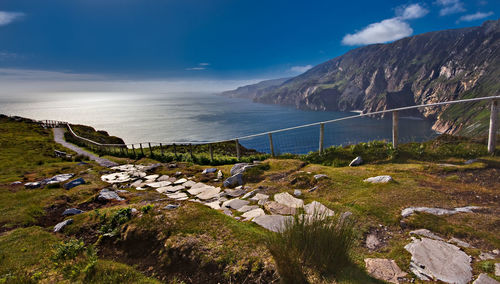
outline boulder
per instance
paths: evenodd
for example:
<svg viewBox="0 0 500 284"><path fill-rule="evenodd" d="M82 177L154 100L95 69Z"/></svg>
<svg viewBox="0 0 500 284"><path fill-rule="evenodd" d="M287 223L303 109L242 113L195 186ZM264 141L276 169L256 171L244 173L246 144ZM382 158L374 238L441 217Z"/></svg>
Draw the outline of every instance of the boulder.
<svg viewBox="0 0 500 284"><path fill-rule="evenodd" d="M214 189L215 187L208 185L200 183L195 184L197 185L191 187L188 191L189 194L193 195L197 195L210 189Z"/></svg>
<svg viewBox="0 0 500 284"><path fill-rule="evenodd" d="M43 183L48 184L54 184L58 183L63 182L73 177L75 175L72 173L68 174L60 174L52 177L52 178L45 179L41 182Z"/></svg>
<svg viewBox="0 0 500 284"><path fill-rule="evenodd" d="M220 205L220 201L217 200L212 202L206 203L203 204L213 209L217 210L221 209Z"/></svg>
<svg viewBox="0 0 500 284"><path fill-rule="evenodd" d="M273 215L264 215L253 218L253 222L271 231L276 232L280 232L284 230L287 223L289 222L293 222L293 217L291 216Z"/></svg>
<svg viewBox="0 0 500 284"><path fill-rule="evenodd" d="M246 191L240 188L241 189L233 189L235 190L230 189L226 189L225 192L228 196L233 197L238 197L246 193Z"/></svg>
<svg viewBox="0 0 500 284"><path fill-rule="evenodd" d="M64 227L73 223L73 219L68 219L64 221L59 223L54 226L54 230L52 231L57 232L58 232L62 231Z"/></svg>
<svg viewBox="0 0 500 284"><path fill-rule="evenodd" d="M330 216L334 216L334 211L328 208L319 202L315 201L312 202L304 206L304 212L309 215L317 215L321 217Z"/></svg>
<svg viewBox="0 0 500 284"><path fill-rule="evenodd" d="M260 216L264 216L265 214L264 210L260 208L257 208L246 212L243 214L242 215L243 218L245 218L245 221L249 221L255 218Z"/></svg>
<svg viewBox="0 0 500 284"><path fill-rule="evenodd" d="M221 189L219 187L215 188L216 187L211 187L201 193L195 196L198 196L196 197L202 200L208 200L214 198L218 196Z"/></svg>
<svg viewBox="0 0 500 284"><path fill-rule="evenodd" d="M453 243L461 247L466 248L471 248L472 246L468 243L459 239L458 239L454 237L452 238L447 242L452 243Z"/></svg>
<svg viewBox="0 0 500 284"><path fill-rule="evenodd" d="M387 183L393 181L393 178L391 176L387 175L383 175L381 176L371 177L364 180L364 182L373 183Z"/></svg>
<svg viewBox="0 0 500 284"><path fill-rule="evenodd" d="M24 186L28 189L34 189L38 188L42 186L42 183L40 182L27 182L29 183L25 183Z"/></svg>
<svg viewBox="0 0 500 284"><path fill-rule="evenodd" d="M349 165L350 167L357 166L361 165L363 162L363 158L362 160L361 156L359 156L357 157L351 161Z"/></svg>
<svg viewBox="0 0 500 284"><path fill-rule="evenodd" d="M172 184L176 185L179 185L187 182L188 180L184 178L182 178L177 180Z"/></svg>
<svg viewBox="0 0 500 284"><path fill-rule="evenodd" d="M117 201L122 201L126 199L121 198L116 192L106 188L100 191L98 196L97 199L97 200L102 202L106 202L114 200Z"/></svg>
<svg viewBox="0 0 500 284"><path fill-rule="evenodd" d="M266 203L265 201L264 207L265 209L273 214L282 215L293 215L296 213L296 209L282 204L274 201L267 201Z"/></svg>
<svg viewBox="0 0 500 284"><path fill-rule="evenodd" d="M80 214L85 212L85 211L74 208L68 208L70 209L66 209L62 214L63 216L67 216Z"/></svg>
<svg viewBox="0 0 500 284"><path fill-rule="evenodd" d="M247 163L237 163L232 167L230 171L230 175L233 176L237 174L243 173L246 169L253 167L254 165Z"/></svg>
<svg viewBox="0 0 500 284"><path fill-rule="evenodd" d="M381 243L380 242L376 234L372 233L372 234L367 235L365 242L366 247L369 249L373 250L380 246ZM365 261L366 263L366 260Z"/></svg>
<svg viewBox="0 0 500 284"><path fill-rule="evenodd" d="M385 281L392 283L400 283L400 279L405 277L407 274L400 269L394 260L389 259L373 258L364 259L367 271L372 277Z"/></svg>
<svg viewBox="0 0 500 284"><path fill-rule="evenodd" d="M468 283L472 278L471 257L459 249L458 247L439 240L435 240L424 237L420 239L415 239L404 248L411 254L410 270L420 279L426 281L436 281L438 280L449 283Z"/></svg>
<svg viewBox="0 0 500 284"><path fill-rule="evenodd" d="M17 186L22 184L22 182L20 181L16 181L11 183L10 182L10 186Z"/></svg>
<svg viewBox="0 0 500 284"><path fill-rule="evenodd" d="M181 185L185 187L187 188L190 188L198 183L195 182L190 180L186 182Z"/></svg>
<svg viewBox="0 0 500 284"><path fill-rule="evenodd" d="M141 186L143 183L144 182L140 179L137 180L130 184L130 187L137 188L137 187L141 187Z"/></svg>
<svg viewBox="0 0 500 284"><path fill-rule="evenodd" d="M415 212L423 212L435 215L451 215L459 213L472 213L474 210L481 209L481 207L473 206L468 206L466 207L460 207L452 209L435 208L423 207L411 207L403 209L401 213L402 217L407 217L411 215Z"/></svg>
<svg viewBox="0 0 500 284"><path fill-rule="evenodd" d="M231 208L235 210L237 210L244 206L249 204L249 201L243 200L236 198L224 202L222 206L224 208Z"/></svg>
<svg viewBox="0 0 500 284"><path fill-rule="evenodd" d="M126 172L118 172L120 173L115 173L104 175L101 176L101 180L112 184L117 183L121 183L130 181L131 179L130 175Z"/></svg>
<svg viewBox="0 0 500 284"><path fill-rule="evenodd" d="M225 180L223 183L223 185L224 187L233 188L239 185L243 185L243 178L241 173L239 173L234 175L233 175Z"/></svg>
<svg viewBox="0 0 500 284"><path fill-rule="evenodd" d="M254 195L255 193L256 195L256 190L251 190L253 191L250 191L246 193L244 194L246 195L243 195L242 199L246 199Z"/></svg>
<svg viewBox="0 0 500 284"><path fill-rule="evenodd" d="M304 203L303 200L295 198L293 196L286 192L282 192L274 195L274 200L279 203L289 207L295 208L299 208L303 207Z"/></svg>
<svg viewBox="0 0 500 284"><path fill-rule="evenodd" d="M167 175L163 175L161 176L156 180L160 182L163 181L169 181L169 178L171 178Z"/></svg>
<svg viewBox="0 0 500 284"><path fill-rule="evenodd" d="M149 181L153 182L151 181L156 181L156 180L159 176L158 174L154 174L152 175L148 175L144 177L145 180Z"/></svg>
<svg viewBox="0 0 500 284"><path fill-rule="evenodd" d="M485 273L481 273L477 278L472 284L500 284L500 282L499 282L494 279L490 277Z"/></svg>
<svg viewBox="0 0 500 284"><path fill-rule="evenodd" d="M260 193L257 193L256 195L248 199L251 201L259 202L260 201L266 202L269 198L269 195L264 194Z"/></svg>
<svg viewBox="0 0 500 284"><path fill-rule="evenodd" d="M64 187L67 191L68 190L75 187L79 185L85 184L85 180L83 178L79 178L64 184L63 188Z"/></svg>
<svg viewBox="0 0 500 284"><path fill-rule="evenodd" d="M202 174L206 175L212 173L214 173L218 170L215 168L206 168L208 169L204 169L202 172Z"/></svg>

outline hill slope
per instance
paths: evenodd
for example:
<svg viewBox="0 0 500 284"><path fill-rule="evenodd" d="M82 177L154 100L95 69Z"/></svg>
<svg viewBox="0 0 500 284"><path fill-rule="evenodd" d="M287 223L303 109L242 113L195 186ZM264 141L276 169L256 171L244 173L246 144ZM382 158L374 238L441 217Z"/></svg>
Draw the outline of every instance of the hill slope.
<svg viewBox="0 0 500 284"><path fill-rule="evenodd" d="M316 66L308 71L281 84L262 89L256 94L247 96L257 102L292 105L300 109L319 110L336 110L341 111L360 110L367 112L403 106L428 103L474 97L500 95L500 20L485 22L482 26L469 28L432 32L405 38L389 44L378 44L361 47L350 51L343 55ZM435 120L434 129L446 133L475 134L485 132L488 126L488 102L483 102L474 104L427 108L410 114Z"/></svg>

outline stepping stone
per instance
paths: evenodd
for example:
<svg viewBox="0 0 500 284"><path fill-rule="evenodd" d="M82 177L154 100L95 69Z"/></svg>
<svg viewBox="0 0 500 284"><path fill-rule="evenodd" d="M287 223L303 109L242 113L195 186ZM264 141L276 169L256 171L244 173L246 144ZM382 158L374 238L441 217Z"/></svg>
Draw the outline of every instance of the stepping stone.
<svg viewBox="0 0 500 284"><path fill-rule="evenodd" d="M336 215L335 214L333 210L331 210L319 202L315 201L312 202L304 206L304 210L306 214L311 215L317 215L321 217L332 216Z"/></svg>
<svg viewBox="0 0 500 284"><path fill-rule="evenodd" d="M140 171L130 171L132 172L128 172L131 177L143 178L147 176L148 175L144 172Z"/></svg>
<svg viewBox="0 0 500 284"><path fill-rule="evenodd" d="M171 188L169 185L168 187L164 187L156 188L155 190L159 193L163 194L167 192L169 188Z"/></svg>
<svg viewBox="0 0 500 284"><path fill-rule="evenodd" d="M264 210L260 208L257 208L246 212L243 214L242 215L243 218L245 218L245 221L249 221L255 218L260 216L264 216L265 214Z"/></svg>
<svg viewBox="0 0 500 284"><path fill-rule="evenodd" d="M207 174L214 173L218 170L215 168L206 168L208 169L204 169L202 172L202 174L206 175Z"/></svg>
<svg viewBox="0 0 500 284"><path fill-rule="evenodd" d="M196 194L197 198L198 198L202 200L206 200L214 198L218 196L221 189L220 188L216 188L212 187L197 195Z"/></svg>
<svg viewBox="0 0 500 284"><path fill-rule="evenodd" d="M184 178L182 178L180 179L175 181L174 183L175 185L179 185L187 182L188 180Z"/></svg>
<svg viewBox="0 0 500 284"><path fill-rule="evenodd" d="M121 173L114 173L101 176L101 180L111 184L115 183L119 183L128 182L130 179L130 177L128 173L124 172L119 172Z"/></svg>
<svg viewBox="0 0 500 284"><path fill-rule="evenodd" d="M208 185L202 184L202 186L197 186L198 184L190 188L188 191L191 195L197 195L211 189L216 188Z"/></svg>
<svg viewBox="0 0 500 284"><path fill-rule="evenodd" d="M232 197L238 197L246 193L246 191L240 188L241 189L227 189L226 188L225 193L228 195Z"/></svg>
<svg viewBox="0 0 500 284"><path fill-rule="evenodd" d="M472 284L500 284L500 282L499 282L494 279L490 277L485 273L481 273L478 277Z"/></svg>
<svg viewBox="0 0 500 284"><path fill-rule="evenodd" d="M183 186L187 188L190 188L198 183L195 182L190 180L182 184Z"/></svg>
<svg viewBox="0 0 500 284"><path fill-rule="evenodd" d="M166 188L167 192L174 193L184 189L184 186L182 185L178 185L174 186L170 186Z"/></svg>
<svg viewBox="0 0 500 284"><path fill-rule="evenodd" d="M289 216L275 215L263 215L261 216L255 217L252 221L261 226L271 231L275 232L279 232L284 230L285 229L285 225L289 222L293 222L293 217Z"/></svg>
<svg viewBox="0 0 500 284"><path fill-rule="evenodd" d="M85 211L74 208L68 208L70 209L66 209L62 214L63 216L67 216L80 214L85 212Z"/></svg>
<svg viewBox="0 0 500 284"><path fill-rule="evenodd" d="M258 193L256 195L248 199L251 201L254 201L259 203L259 205L263 205L269 198L269 195ZM262 202L263 204L260 203Z"/></svg>
<svg viewBox="0 0 500 284"><path fill-rule="evenodd" d="M187 194L182 192L178 192L180 193L174 193L165 195L169 198L179 200L184 200L188 198Z"/></svg>
<svg viewBox="0 0 500 284"><path fill-rule="evenodd" d="M214 201L209 203L205 203L203 204L213 209L217 210L221 209L220 202L218 201Z"/></svg>
<svg viewBox="0 0 500 284"><path fill-rule="evenodd" d="M252 190L252 191L246 193L242 198L242 199L246 199L250 197L256 193L256 190Z"/></svg>
<svg viewBox="0 0 500 284"><path fill-rule="evenodd" d="M387 183L393 181L393 178L391 176L387 175L383 175L381 176L371 177L364 180L364 182L373 183Z"/></svg>
<svg viewBox="0 0 500 284"><path fill-rule="evenodd" d="M152 175L149 175L144 177L145 180L154 181L160 176L156 174Z"/></svg>
<svg viewBox="0 0 500 284"><path fill-rule="evenodd" d="M130 187L135 187L133 188L141 187L141 184L144 182L140 179L137 180L131 184L130 183Z"/></svg>
<svg viewBox="0 0 500 284"><path fill-rule="evenodd" d="M282 215L294 215L296 211L296 209L282 204L274 201L269 201L264 204L265 209L273 214Z"/></svg>
<svg viewBox="0 0 500 284"><path fill-rule="evenodd" d="M436 281L438 280L449 283L467 283L472 280L472 276L471 257L459 249L458 247L448 243L423 237L420 239L415 239L404 248L411 254L410 270L420 279L426 281Z"/></svg>
<svg viewBox="0 0 500 284"><path fill-rule="evenodd" d="M169 181L169 176L167 175L163 175L161 176L156 180L159 181Z"/></svg>
<svg viewBox="0 0 500 284"><path fill-rule="evenodd" d="M247 201L239 199L235 198L237 199L232 199L224 202L222 206L224 208L231 208L237 210L242 207L250 203Z"/></svg>
<svg viewBox="0 0 500 284"><path fill-rule="evenodd" d="M236 210L239 212L244 213L255 209L260 208L259 206L255 205L245 205Z"/></svg>
<svg viewBox="0 0 500 284"><path fill-rule="evenodd" d="M427 229L419 229L410 232L410 235L416 235L425 237L436 240L444 241L445 240L436 235Z"/></svg>
<svg viewBox="0 0 500 284"><path fill-rule="evenodd" d="M279 193L274 195L274 200L279 203L289 207L295 208L299 208L303 207L304 203L303 200L299 199L298 199L294 197L288 193L286 192L282 192L284 193Z"/></svg>
<svg viewBox="0 0 500 284"><path fill-rule="evenodd" d="M400 283L399 279L405 277L407 274L400 269L394 260L389 259L373 258L364 259L367 271L371 276L377 279L385 281L392 283Z"/></svg>
<svg viewBox="0 0 500 284"><path fill-rule="evenodd" d="M167 181L162 181L158 182L151 183L145 184L150 187L155 188L165 187L171 185L171 182Z"/></svg>
<svg viewBox="0 0 500 284"><path fill-rule="evenodd" d="M435 215L451 215L459 213L472 213L474 210L481 209L481 207L473 206L468 206L466 207L460 207L452 209L435 208L423 207L411 207L403 209L401 213L402 217L407 217L411 215L416 212L423 212Z"/></svg>
<svg viewBox="0 0 500 284"><path fill-rule="evenodd" d="M58 232L62 231L64 227L73 223L73 219L68 219L55 225L54 228L53 232Z"/></svg>

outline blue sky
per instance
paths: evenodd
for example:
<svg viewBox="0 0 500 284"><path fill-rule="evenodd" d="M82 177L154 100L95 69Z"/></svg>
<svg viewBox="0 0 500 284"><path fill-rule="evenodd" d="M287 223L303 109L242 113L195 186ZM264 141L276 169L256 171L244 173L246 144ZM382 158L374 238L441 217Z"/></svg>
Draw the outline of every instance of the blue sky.
<svg viewBox="0 0 500 284"><path fill-rule="evenodd" d="M22 74L22 70L31 70L77 74L94 74L102 76L130 78L203 78L233 79L272 78L296 75L315 65L340 55L351 49L371 43L388 42L411 35L438 30L480 25L486 19L498 19L500 12L500 0L438 0L414 2L379 0L334 1L226 0L132 0L0 0L0 77L15 69L17 74Z"/></svg>

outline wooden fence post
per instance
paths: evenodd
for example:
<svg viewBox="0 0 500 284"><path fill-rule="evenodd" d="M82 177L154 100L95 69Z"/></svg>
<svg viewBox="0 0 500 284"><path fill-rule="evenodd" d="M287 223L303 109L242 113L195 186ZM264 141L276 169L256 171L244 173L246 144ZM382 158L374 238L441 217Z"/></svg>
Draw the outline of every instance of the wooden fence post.
<svg viewBox="0 0 500 284"><path fill-rule="evenodd" d="M270 152L272 157L275 157L274 147L273 142L272 133L268 133L269 139L270 148Z"/></svg>
<svg viewBox="0 0 500 284"><path fill-rule="evenodd" d="M136 157L136 154L134 144L132 144L132 149L134 157Z"/></svg>
<svg viewBox="0 0 500 284"><path fill-rule="evenodd" d="M177 159L178 159L176 147L176 145L174 142L173 147L174 151L174 155L177 161Z"/></svg>
<svg viewBox="0 0 500 284"><path fill-rule="evenodd" d="M142 156L145 156L143 149L142 143L140 143L140 148Z"/></svg>
<svg viewBox="0 0 500 284"><path fill-rule="evenodd" d="M191 159L194 160L193 149L193 145L191 144L189 144L189 148Z"/></svg>
<svg viewBox="0 0 500 284"><path fill-rule="evenodd" d="M498 101L496 100L492 100L491 105L490 120L490 124L488 142L488 153L493 154L495 153L497 134L496 134L498 126L497 122L498 114Z"/></svg>
<svg viewBox="0 0 500 284"><path fill-rule="evenodd" d="M164 151L162 145L162 143L160 143L161 156L164 156Z"/></svg>
<svg viewBox="0 0 500 284"><path fill-rule="evenodd" d="M153 157L153 153L152 149L151 144L149 141L148 144L150 152L150 156Z"/></svg>
<svg viewBox="0 0 500 284"><path fill-rule="evenodd" d="M238 139L235 139L236 149L236 151L237 159L240 160L240 150L239 143Z"/></svg>
<svg viewBox="0 0 500 284"><path fill-rule="evenodd" d="M320 126L320 130L319 147L319 154L322 155L324 148L324 123L321 123Z"/></svg>
<svg viewBox="0 0 500 284"><path fill-rule="evenodd" d="M212 144L209 144L209 151L210 157L210 161L213 162L213 151Z"/></svg>
<svg viewBox="0 0 500 284"><path fill-rule="evenodd" d="M393 121L392 130L392 135L393 147L396 148L398 147L398 133L399 115L398 111L393 111L392 114Z"/></svg>

